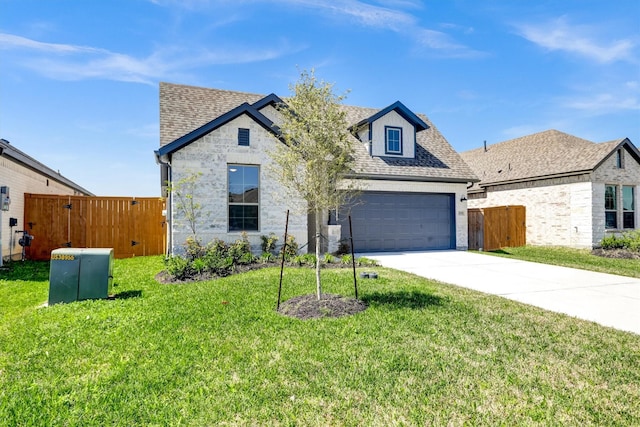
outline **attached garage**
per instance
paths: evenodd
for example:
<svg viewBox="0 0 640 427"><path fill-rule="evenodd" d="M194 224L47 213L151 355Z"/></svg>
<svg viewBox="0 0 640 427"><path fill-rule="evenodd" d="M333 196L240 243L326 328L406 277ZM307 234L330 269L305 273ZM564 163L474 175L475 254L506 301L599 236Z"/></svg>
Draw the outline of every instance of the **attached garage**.
<svg viewBox="0 0 640 427"><path fill-rule="evenodd" d="M456 249L455 220L455 200L452 194L378 192L364 192L357 203L341 213L338 222L341 226L342 239L349 239L348 214L352 219L354 248L357 252Z"/></svg>

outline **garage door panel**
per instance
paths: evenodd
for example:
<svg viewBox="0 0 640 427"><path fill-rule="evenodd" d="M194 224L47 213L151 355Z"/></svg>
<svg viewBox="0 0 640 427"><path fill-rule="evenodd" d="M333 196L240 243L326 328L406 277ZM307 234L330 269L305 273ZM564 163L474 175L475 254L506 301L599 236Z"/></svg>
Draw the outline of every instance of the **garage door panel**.
<svg viewBox="0 0 640 427"><path fill-rule="evenodd" d="M354 205L350 209L354 231L354 248L358 251L383 251L406 250L435 249L449 249L455 247L453 220L453 194L363 192L360 201ZM344 210L339 217L342 228L343 238L348 238L349 231L348 224L348 211Z"/></svg>

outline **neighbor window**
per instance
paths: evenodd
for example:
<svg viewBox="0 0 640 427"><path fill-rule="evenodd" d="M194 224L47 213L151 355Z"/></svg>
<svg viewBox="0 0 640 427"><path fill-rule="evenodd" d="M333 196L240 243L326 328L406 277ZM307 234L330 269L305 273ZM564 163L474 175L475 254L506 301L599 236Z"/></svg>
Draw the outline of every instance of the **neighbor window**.
<svg viewBox="0 0 640 427"><path fill-rule="evenodd" d="M386 141L385 150L387 154L402 154L402 128L395 127L391 127L385 126Z"/></svg>
<svg viewBox="0 0 640 427"><path fill-rule="evenodd" d="M249 146L250 144L250 133L249 129L243 128L239 128L238 131L238 145L243 146Z"/></svg>
<svg viewBox="0 0 640 427"><path fill-rule="evenodd" d="M622 196L623 218L623 229L631 229L635 228L635 213L634 186L622 186Z"/></svg>
<svg viewBox="0 0 640 427"><path fill-rule="evenodd" d="M608 229L617 229L617 187L614 185L605 185L605 227Z"/></svg>
<svg viewBox="0 0 640 427"><path fill-rule="evenodd" d="M255 231L259 230L259 166L237 165L228 165L228 217L229 231Z"/></svg>

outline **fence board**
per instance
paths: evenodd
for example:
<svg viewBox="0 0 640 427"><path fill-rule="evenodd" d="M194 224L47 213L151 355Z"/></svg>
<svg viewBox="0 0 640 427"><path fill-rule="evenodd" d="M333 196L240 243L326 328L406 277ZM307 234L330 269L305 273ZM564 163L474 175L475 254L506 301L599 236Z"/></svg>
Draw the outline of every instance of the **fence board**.
<svg viewBox="0 0 640 427"><path fill-rule="evenodd" d="M524 206L502 206L476 209L469 209L469 248L477 250L481 248L486 251L496 250L505 247L511 247L524 246L526 243L526 210Z"/></svg>
<svg viewBox="0 0 640 427"><path fill-rule="evenodd" d="M25 215L24 222L30 234L35 235L31 247L26 249L27 258L34 260L49 260L51 251L60 247L104 247L113 248L115 258L164 254L166 247L166 232L165 219L161 212L165 209L165 200L158 198L96 197L25 194ZM72 209L65 208L70 204Z"/></svg>

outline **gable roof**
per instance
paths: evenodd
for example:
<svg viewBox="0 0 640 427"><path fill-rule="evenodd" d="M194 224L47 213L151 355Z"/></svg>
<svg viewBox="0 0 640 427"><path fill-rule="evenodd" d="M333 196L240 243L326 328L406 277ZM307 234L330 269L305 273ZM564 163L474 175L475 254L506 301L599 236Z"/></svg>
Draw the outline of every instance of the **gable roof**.
<svg viewBox="0 0 640 427"><path fill-rule="evenodd" d="M4 139L0 139L0 156L9 158L25 167L34 171L52 180L60 183L84 195L90 196L94 196L94 194L53 170L15 147L8 141Z"/></svg>
<svg viewBox="0 0 640 427"><path fill-rule="evenodd" d="M397 112L402 117L414 126L417 132L427 129L429 126L421 119L399 101L396 102L387 107L364 119L355 124L351 129L358 129L365 125L370 124L392 111Z"/></svg>
<svg viewBox="0 0 640 427"><path fill-rule="evenodd" d="M162 157L177 151L234 119L244 114L249 116L266 130L270 132L277 137L280 135L279 128L268 118L258 111L258 108L262 108L267 105L281 103L283 102L276 95L272 94L265 97L251 105L245 102L240 105L181 137L163 146L155 152L158 157Z"/></svg>
<svg viewBox="0 0 640 427"><path fill-rule="evenodd" d="M628 138L598 144L554 129L541 132L491 145L486 148L479 148L461 153L462 157L481 180L474 188L495 184L526 181L546 178L587 173L595 169L619 148L625 148L640 163L640 153Z"/></svg>
<svg viewBox="0 0 640 427"><path fill-rule="evenodd" d="M248 114L264 127L270 124L270 131L277 136L278 130L268 118L258 111L265 106L280 103L282 99L273 94L266 96L248 93L202 88L160 82L160 149L155 152L157 156L171 153L241 114ZM416 134L416 159L371 157L366 146L351 134L355 154L355 167L352 176L360 178L457 182L473 182L478 181L477 177L430 121L424 115L416 115L400 103L396 102L383 110L343 105L348 123L365 123L369 120L381 117L390 111L395 110L422 131Z"/></svg>

